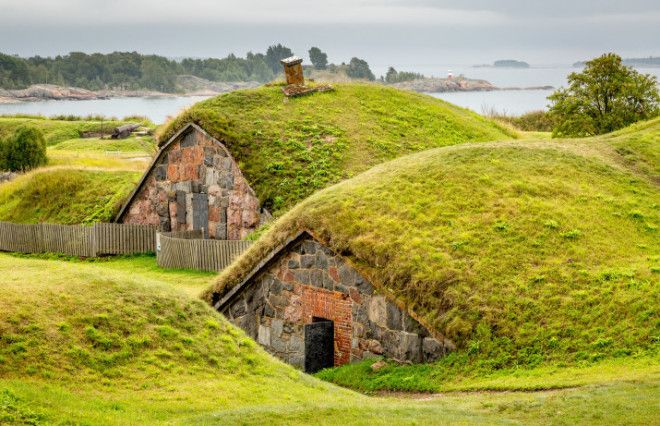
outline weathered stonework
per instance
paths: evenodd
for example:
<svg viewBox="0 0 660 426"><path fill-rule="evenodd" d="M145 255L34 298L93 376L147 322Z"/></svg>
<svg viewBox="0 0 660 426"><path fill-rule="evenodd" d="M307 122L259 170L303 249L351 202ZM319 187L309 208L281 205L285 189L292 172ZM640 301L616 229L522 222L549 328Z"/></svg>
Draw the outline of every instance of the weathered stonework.
<svg viewBox="0 0 660 426"><path fill-rule="evenodd" d="M339 255L334 253L307 234L287 246L258 272L245 282L241 291L215 305L223 314L266 348L271 353L297 367L303 367L305 346L304 337L304 325L312 322L315 317L334 321L334 365L339 365L377 355L381 355L401 361L414 363L432 361L445 354L453 345L448 341L439 341L431 336L428 330L380 293Z"/></svg>
<svg viewBox="0 0 660 426"><path fill-rule="evenodd" d="M241 239L260 224L262 218L257 197L243 176L238 166L224 145L196 126L190 125L164 145L152 166L143 178L138 187L118 216L116 221L126 223L158 225L162 231L174 231L204 229L207 237L219 239Z"/></svg>

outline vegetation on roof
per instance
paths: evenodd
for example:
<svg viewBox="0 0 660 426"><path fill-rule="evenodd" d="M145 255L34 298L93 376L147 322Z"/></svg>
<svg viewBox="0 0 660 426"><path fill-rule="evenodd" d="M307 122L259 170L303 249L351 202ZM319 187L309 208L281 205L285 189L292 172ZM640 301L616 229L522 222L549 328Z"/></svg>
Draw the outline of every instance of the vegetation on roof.
<svg viewBox="0 0 660 426"><path fill-rule="evenodd" d="M213 136L225 143L264 205L276 213L280 213L320 189L364 171L376 164L413 152L471 141L501 140L516 137L516 133L487 118L432 97L371 84L335 84L336 91L315 94L298 98L285 98L277 85L229 93L196 104L165 126L159 138L161 145L189 122L197 123Z"/></svg>
<svg viewBox="0 0 660 426"><path fill-rule="evenodd" d="M436 397L426 395L418 402L413 396L377 398L357 394L310 377L269 356L257 345L208 306L178 291L183 284L186 293L202 283L209 274L158 270L153 257L141 256L91 261L46 259L42 256L16 256L0 253L0 397L0 424L224 424L349 425L434 424L440 419L452 424L546 423L587 424L649 424L654 420L658 388L649 377L658 372L641 362L613 365L601 371L546 371L536 377L492 378L466 384L465 390L475 387L510 390L506 392L451 393ZM540 381L563 379L572 385L593 385L550 392L515 392L510 389L527 389L527 382Z"/></svg>
<svg viewBox="0 0 660 426"><path fill-rule="evenodd" d="M203 294L207 301L215 300L244 277L265 255L299 230L307 229L336 252L343 253L373 284L416 315L425 324L457 343L459 350L426 373L437 375L507 368L579 363L649 353L657 349L660 259L660 191L654 177L660 145L660 119L617 134L578 140L522 141L462 145L425 151L376 166L367 172L315 194L275 222L247 252L221 274L216 284Z"/></svg>
<svg viewBox="0 0 660 426"><path fill-rule="evenodd" d="M93 170L82 170L66 168L57 168L53 169L39 169L20 176L14 180L0 185L0 220L18 223L33 223L44 222L68 224L99 222L109 222L118 211L122 203L134 187L140 176L139 172Z"/></svg>

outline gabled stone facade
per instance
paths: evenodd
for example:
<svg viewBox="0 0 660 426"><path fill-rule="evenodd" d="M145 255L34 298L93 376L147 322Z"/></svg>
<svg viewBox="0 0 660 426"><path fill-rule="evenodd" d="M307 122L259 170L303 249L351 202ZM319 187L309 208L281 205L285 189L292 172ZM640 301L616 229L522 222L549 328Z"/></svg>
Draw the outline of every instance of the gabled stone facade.
<svg viewBox="0 0 660 426"><path fill-rule="evenodd" d="M305 366L305 326L316 320L328 320L334 323L334 366L381 354L402 362L420 363L435 360L453 348L453 344L446 340L440 341L430 335L429 331L377 290L342 257L321 244L307 233L303 233L280 250L264 265L251 273L246 280L215 304L216 308L274 355L297 367Z"/></svg>
<svg viewBox="0 0 660 426"><path fill-rule="evenodd" d="M207 237L219 239L241 239L258 226L267 214L260 211L258 199L225 146L196 125L190 124L174 136L162 147L154 161L115 220L122 223L158 225L162 231L174 231L204 229Z"/></svg>

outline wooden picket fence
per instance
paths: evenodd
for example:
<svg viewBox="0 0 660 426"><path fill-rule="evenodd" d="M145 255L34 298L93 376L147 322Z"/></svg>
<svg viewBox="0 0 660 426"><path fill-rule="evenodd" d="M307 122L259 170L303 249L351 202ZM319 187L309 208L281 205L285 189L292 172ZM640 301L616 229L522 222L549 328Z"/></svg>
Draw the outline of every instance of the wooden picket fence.
<svg viewBox="0 0 660 426"><path fill-rule="evenodd" d="M0 251L5 251L27 253L44 253L49 252L82 257L94 257L102 255L149 253L155 252L156 235L157 231L156 227L145 225L131 225L104 223L98 223L91 226L79 225L41 224L19 224L0 222Z"/></svg>
<svg viewBox="0 0 660 426"><path fill-rule="evenodd" d="M80 225L42 224L19 224L0 222L0 251L28 253L58 253L71 256L86 257L94 257L105 255L156 253L158 265L164 268L193 269L207 271L219 271L225 268L251 245L252 241L216 240L204 239L204 234L202 230L159 233L156 227L147 225L99 223L90 226Z"/></svg>
<svg viewBox="0 0 660 426"><path fill-rule="evenodd" d="M157 235L157 264L164 268L172 268L193 269L207 271L220 271L225 268L237 257L251 246L252 242L240 240L217 240L203 239L203 231L185 231L181 232L161 233Z"/></svg>

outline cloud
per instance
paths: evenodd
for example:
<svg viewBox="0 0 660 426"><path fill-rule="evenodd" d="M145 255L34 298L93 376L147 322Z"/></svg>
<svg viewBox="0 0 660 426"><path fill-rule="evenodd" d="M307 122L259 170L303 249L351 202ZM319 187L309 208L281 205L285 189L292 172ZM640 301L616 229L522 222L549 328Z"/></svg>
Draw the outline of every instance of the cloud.
<svg viewBox="0 0 660 426"><path fill-rule="evenodd" d="M205 24L239 23L280 25L304 23L343 24L413 24L479 26L504 24L508 20L504 14L490 10L469 10L460 8L460 3L441 8L431 5L415 4L409 5L405 2L377 0L341 0L330 2L314 2L299 0L266 1L250 0L237 1L185 0L136 0L129 2L112 2L104 0L67 0L53 1L33 0L0 0L0 9L4 10L0 18L0 23L10 25L28 25L32 24L53 25L98 25L176 23Z"/></svg>

